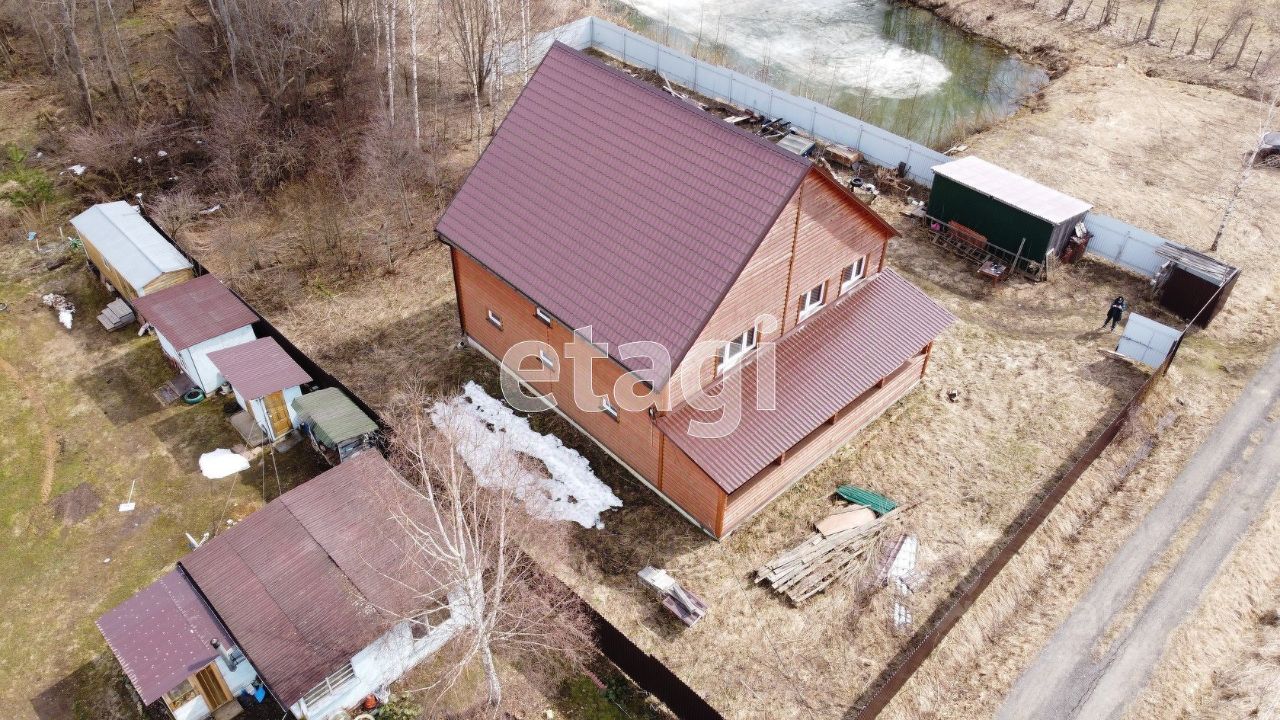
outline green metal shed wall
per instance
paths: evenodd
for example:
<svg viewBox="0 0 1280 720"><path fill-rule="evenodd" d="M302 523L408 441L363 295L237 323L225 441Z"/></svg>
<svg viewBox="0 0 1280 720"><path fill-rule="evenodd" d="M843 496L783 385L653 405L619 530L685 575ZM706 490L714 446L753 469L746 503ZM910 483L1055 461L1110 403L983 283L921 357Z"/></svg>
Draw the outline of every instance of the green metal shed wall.
<svg viewBox="0 0 1280 720"><path fill-rule="evenodd" d="M948 222L953 220L984 235L991 244L1014 253L1018 252L1022 238L1027 238L1022 253L1023 257L1036 262L1044 262L1055 227L1048 222L1019 210L940 175L936 175L929 199L927 212L930 216Z"/></svg>

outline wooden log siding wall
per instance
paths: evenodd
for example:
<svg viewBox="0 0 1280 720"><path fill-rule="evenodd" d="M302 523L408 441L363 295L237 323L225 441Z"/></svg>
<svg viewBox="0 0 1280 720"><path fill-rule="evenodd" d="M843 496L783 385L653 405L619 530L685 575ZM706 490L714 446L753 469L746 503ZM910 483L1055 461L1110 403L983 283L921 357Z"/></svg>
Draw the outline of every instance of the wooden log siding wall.
<svg viewBox="0 0 1280 720"><path fill-rule="evenodd" d="M549 326L535 316L535 304L462 251L452 249L464 333L499 360L515 343L526 340L540 340L552 346L559 356L560 373L558 382L529 382L540 393L550 393L557 399L558 409L576 423L632 470L657 488L659 481L659 446L661 434L647 412L622 409L614 399L618 414L617 421L597 408L579 409L574 402L572 366L566 360L566 345L577 357L592 356L593 389L596 394L611 396L619 376L629 375L621 366L556 320ZM502 328L496 327L486 316L491 309L501 320ZM536 358L525 359L524 370L537 365ZM632 386L635 393L642 394L644 386Z"/></svg>
<svg viewBox="0 0 1280 720"><path fill-rule="evenodd" d="M842 270L862 256L866 258L865 277L870 278L880 269L890 233L861 211L847 193L818 171L810 172L700 334L698 342L724 342L745 332L760 315L772 315L782 323L774 332L760 334L759 342L771 341L797 324L800 296L821 283L826 283L826 300L828 304L838 296ZM706 359L699 364L692 358L678 366L673 375L679 382L671 384L678 396L672 396L670 407L676 407L687 397L714 381L716 374L715 359Z"/></svg>
<svg viewBox="0 0 1280 720"><path fill-rule="evenodd" d="M499 361L516 342L536 339L550 344L560 356L560 376L557 382L528 382L537 392L554 395L560 410L629 469L714 536L723 537L772 500L912 388L924 371L924 352L901 367L882 387L873 389L840 412L836 422L822 426L787 453L787 461L764 470L731 496L725 493L694 461L663 435L648 412L620 410L618 421L595 408L578 408L573 401L572 365L565 365L565 345L575 346L575 356L593 355L593 386L596 394L608 394L626 370L554 319L550 326L535 318L535 303L462 251L451 247L462 331ZM779 318L782 326L759 337L760 342L771 341L797 324L800 296L819 283L827 283L826 304L837 298L842 269L864 256L866 279L880 271L891 230L859 211L854 200L825 175L811 170L698 337L698 342L722 343L743 333L763 313ZM715 381L715 361L698 364L689 359L674 370L673 379L654 399L659 410L680 405L688 395ZM487 318L490 310L501 319L501 329ZM537 360L526 359L524 370L533 368Z"/></svg>
<svg viewBox="0 0 1280 720"><path fill-rule="evenodd" d="M796 482L848 441L854 435L913 389L923 375L927 353L922 351L887 378L881 387L872 388L839 412L834 423L824 424L787 451L781 464L771 465L728 497L722 523L717 534L722 537L731 532Z"/></svg>
<svg viewBox="0 0 1280 720"><path fill-rule="evenodd" d="M83 245L86 255L103 278L127 301L131 302L139 296L138 289L143 294L153 293L165 288L183 283L193 278L193 271L189 267L161 274L153 279L143 287L136 289L104 258L99 250L88 240L84 240Z"/></svg>

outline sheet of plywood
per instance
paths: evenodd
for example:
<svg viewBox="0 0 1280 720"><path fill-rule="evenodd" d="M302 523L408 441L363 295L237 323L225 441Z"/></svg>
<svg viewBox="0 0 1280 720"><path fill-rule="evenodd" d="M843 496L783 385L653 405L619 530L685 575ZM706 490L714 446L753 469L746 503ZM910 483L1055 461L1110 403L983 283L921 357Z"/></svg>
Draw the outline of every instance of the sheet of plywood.
<svg viewBox="0 0 1280 720"><path fill-rule="evenodd" d="M828 537L835 533L865 525L872 522L876 519L876 515L870 508L856 506L848 510L833 514L815 523L816 528L823 537Z"/></svg>

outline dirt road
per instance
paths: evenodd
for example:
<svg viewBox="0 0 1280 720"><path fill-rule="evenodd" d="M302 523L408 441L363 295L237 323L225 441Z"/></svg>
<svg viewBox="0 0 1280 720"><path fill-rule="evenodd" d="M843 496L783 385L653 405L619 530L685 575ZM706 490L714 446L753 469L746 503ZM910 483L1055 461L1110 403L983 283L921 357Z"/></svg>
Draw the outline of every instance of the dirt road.
<svg viewBox="0 0 1280 720"><path fill-rule="evenodd" d="M1252 379L1242 395L1189 462L1163 499L1122 547L1027 671L1019 678L997 716L1003 720L1030 718L1118 718L1144 687L1172 632L1199 606L1201 594L1238 541L1267 504L1280 478L1280 423L1274 422L1280 397L1280 354L1278 350ZM1105 648L1100 646L1110 627L1120 620L1142 580L1166 552L1179 529L1191 521L1207 517L1147 603ZM1201 510L1212 498L1213 507L1206 516ZM1220 482L1222 492L1212 493Z"/></svg>

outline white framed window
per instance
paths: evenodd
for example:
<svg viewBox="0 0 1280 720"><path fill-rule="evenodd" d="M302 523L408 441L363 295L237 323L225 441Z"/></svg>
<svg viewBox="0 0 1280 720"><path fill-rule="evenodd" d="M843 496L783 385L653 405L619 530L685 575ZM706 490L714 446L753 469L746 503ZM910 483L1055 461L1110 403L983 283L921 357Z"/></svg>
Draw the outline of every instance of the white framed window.
<svg viewBox="0 0 1280 720"><path fill-rule="evenodd" d="M720 353L720 361L717 371L722 372L735 366L752 350L757 346L758 338L757 328L753 327L725 343Z"/></svg>
<svg viewBox="0 0 1280 720"><path fill-rule="evenodd" d="M354 681L355 675L353 667L348 661L344 666L328 676L312 689L305 694L302 699L304 706L314 705L319 703L329 696L338 692Z"/></svg>
<svg viewBox="0 0 1280 720"><path fill-rule="evenodd" d="M607 415L616 421L619 420L618 410L613 405L609 397L605 395L602 399L601 410Z"/></svg>
<svg viewBox="0 0 1280 720"><path fill-rule="evenodd" d="M840 292L842 293L846 292L850 289L859 281L865 277L865 272L866 256L857 259L854 263L842 269Z"/></svg>
<svg viewBox="0 0 1280 720"><path fill-rule="evenodd" d="M538 357L541 363L544 367L553 369L555 366L555 358L544 349L539 349L538 353Z"/></svg>
<svg viewBox="0 0 1280 720"><path fill-rule="evenodd" d="M799 316L801 320L807 318L823 306L825 299L825 282L813 288L802 296L800 302L800 312Z"/></svg>
<svg viewBox="0 0 1280 720"><path fill-rule="evenodd" d="M552 318L549 313L540 307L535 307L535 317L546 325L550 326L552 323Z"/></svg>
<svg viewBox="0 0 1280 720"><path fill-rule="evenodd" d="M498 329L502 329L502 319L491 309L487 309L487 320Z"/></svg>

